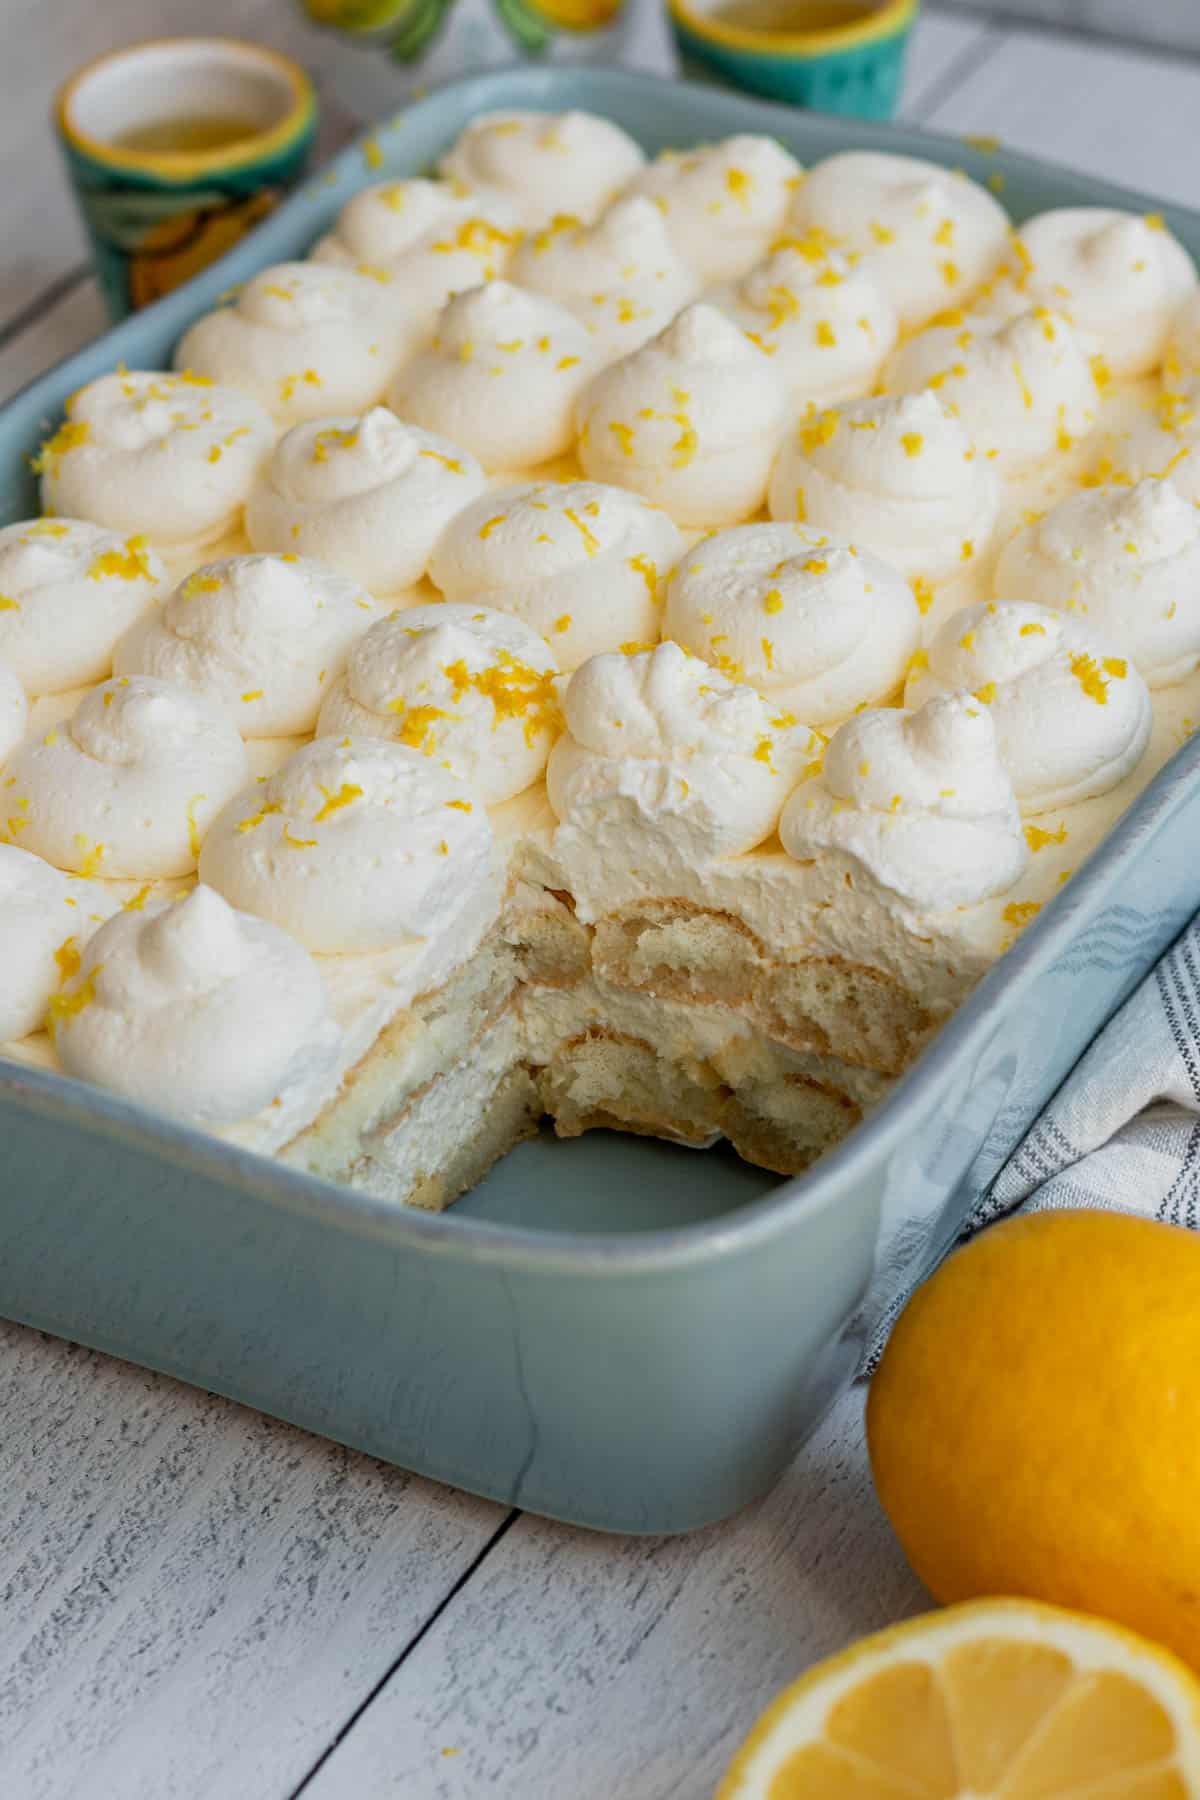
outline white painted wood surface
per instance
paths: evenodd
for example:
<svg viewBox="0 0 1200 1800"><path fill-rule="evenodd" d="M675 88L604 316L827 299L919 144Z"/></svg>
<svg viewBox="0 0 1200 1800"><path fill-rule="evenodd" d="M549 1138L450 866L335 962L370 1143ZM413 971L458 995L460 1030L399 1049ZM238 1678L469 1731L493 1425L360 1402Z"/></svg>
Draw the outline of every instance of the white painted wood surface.
<svg viewBox="0 0 1200 1800"><path fill-rule="evenodd" d="M516 1797L538 1800L699 1800L771 1691L816 1658L924 1603L870 1491L857 1392L844 1398L775 1493L731 1523L680 1541L597 1539L452 1493L178 1384L12 1325L0 1329L0 1795L10 1800L340 1800ZM104 325L95 283L83 276L55 301L45 300L83 255L44 117L49 88L88 53L164 30L238 31L279 41L322 66L324 91L352 92L355 55L305 27L281 0L5 0L0 117L7 181L0 185L0 399ZM1185 200L1200 143L1200 69L927 13L911 53L905 113L951 132L995 132L1010 143ZM344 136L352 122L338 105L327 124L327 142Z"/></svg>

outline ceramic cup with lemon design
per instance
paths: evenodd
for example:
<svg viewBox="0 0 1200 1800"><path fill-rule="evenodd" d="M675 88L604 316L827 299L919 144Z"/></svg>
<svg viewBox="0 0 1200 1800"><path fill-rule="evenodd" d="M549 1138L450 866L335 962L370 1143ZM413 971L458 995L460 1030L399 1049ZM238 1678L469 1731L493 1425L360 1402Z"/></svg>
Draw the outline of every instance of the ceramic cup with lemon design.
<svg viewBox="0 0 1200 1800"><path fill-rule="evenodd" d="M93 246L97 268L112 315L117 319L170 291L228 249L272 209L279 197L303 172L315 135L317 107L311 82L298 64L262 46L233 39L164 39L109 53L77 72L58 94L55 116L63 152Z"/></svg>
<svg viewBox="0 0 1200 1800"><path fill-rule="evenodd" d="M721 81L744 90L827 113L886 119L895 111L901 88L906 48L920 0L667 0L672 29L687 73Z"/></svg>

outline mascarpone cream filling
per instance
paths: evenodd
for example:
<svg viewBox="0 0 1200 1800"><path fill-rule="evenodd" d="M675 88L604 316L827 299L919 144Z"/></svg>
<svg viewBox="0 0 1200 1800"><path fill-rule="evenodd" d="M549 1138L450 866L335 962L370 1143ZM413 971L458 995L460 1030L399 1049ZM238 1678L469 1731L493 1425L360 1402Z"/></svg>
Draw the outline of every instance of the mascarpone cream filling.
<svg viewBox="0 0 1200 1800"><path fill-rule="evenodd" d="M29 714L29 702L21 683L7 664L0 662L0 767L20 743L26 732Z"/></svg>
<svg viewBox="0 0 1200 1800"><path fill-rule="evenodd" d="M464 509L444 530L431 559L429 575L448 601L471 602L512 614L550 642L559 668L570 672L594 654L656 642L660 635L662 584L683 550L682 537L670 517L631 492L593 482L535 484L494 491Z"/></svg>
<svg viewBox="0 0 1200 1800"><path fill-rule="evenodd" d="M254 549L312 557L358 582L377 596L399 595L421 580L442 530L448 522L486 488L486 478L474 455L447 440L401 421L381 406L366 414L313 421L293 428L278 442L268 467L246 504L246 532Z"/></svg>

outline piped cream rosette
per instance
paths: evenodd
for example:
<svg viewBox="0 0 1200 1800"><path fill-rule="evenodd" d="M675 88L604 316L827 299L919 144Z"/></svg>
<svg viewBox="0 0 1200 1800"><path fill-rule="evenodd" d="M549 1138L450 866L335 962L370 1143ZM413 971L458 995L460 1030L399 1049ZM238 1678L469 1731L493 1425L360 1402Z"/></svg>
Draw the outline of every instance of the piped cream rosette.
<svg viewBox="0 0 1200 1800"><path fill-rule="evenodd" d="M993 329L983 322L932 328L908 340L891 358L884 378L888 392L913 394L930 388L962 425L973 445L1004 471L1022 469L1071 448L1096 425L1100 400L1089 351L1072 326L1061 316L1039 307Z"/></svg>
<svg viewBox="0 0 1200 1800"><path fill-rule="evenodd" d="M1017 594L1080 620L1128 655L1151 689L1171 686L1187 678L1200 664L1200 516L1169 481L1147 479L1132 487L1099 488L1072 495L1010 540L1000 552L993 581L998 596Z"/></svg>
<svg viewBox="0 0 1200 1800"><path fill-rule="evenodd" d="M480 605L514 615L551 644L559 668L570 671L594 654L655 643L660 635L663 583L683 549L680 533L668 515L631 492L597 483L539 483L495 491L479 499L453 519L440 538L430 564L430 575L447 600Z"/></svg>
<svg viewBox="0 0 1200 1800"><path fill-rule="evenodd" d="M234 387L253 398L282 428L323 416L363 412L379 401L400 363L419 348L426 334L425 322L398 309L386 270L369 275L319 262L275 264L251 278L231 303L201 318L187 330L176 351L175 364Z"/></svg>
<svg viewBox="0 0 1200 1800"><path fill-rule="evenodd" d="M99 885L66 875L38 856L11 844L0 844L0 939L5 947L0 963L0 1043L20 1039L43 1028L51 999L68 975L77 970L81 951L99 924L109 917L116 903Z"/></svg>
<svg viewBox="0 0 1200 1800"><path fill-rule="evenodd" d="M80 520L42 519L0 528L0 657L31 694L58 694L101 680L111 672L113 649L120 637L168 590L163 562L142 537L124 538L102 526Z"/></svg>
<svg viewBox="0 0 1200 1800"><path fill-rule="evenodd" d="M922 619L908 582L873 556L799 525L761 523L718 533L684 555L667 589L665 635L735 679L751 683L775 705L822 727L841 721L859 707L880 702L898 691L920 641Z"/></svg>
<svg viewBox="0 0 1200 1800"><path fill-rule="evenodd" d="M317 560L355 580L377 596L398 596L421 580L443 527L487 486L483 470L471 454L446 440L397 419L388 409L379 406L363 416L326 419L294 427L280 441L246 508L246 529L252 546L259 551L297 554Z"/></svg>
<svg viewBox="0 0 1200 1800"><path fill-rule="evenodd" d="M66 723L23 745L8 762L0 789L0 834L64 871L89 877L144 880L184 876L195 870L202 840L212 820L249 777L246 750L233 722L217 703L154 678L118 677L91 690Z"/></svg>
<svg viewBox="0 0 1200 1800"><path fill-rule="evenodd" d="M896 341L898 327L894 309L877 285L836 252L820 255L786 241L738 282L711 292L706 298L742 328L754 344L772 359L772 368L794 404L828 405L870 393Z"/></svg>
<svg viewBox="0 0 1200 1800"><path fill-rule="evenodd" d="M835 155L812 167L796 193L788 221L788 230L826 248L838 248L855 258L855 267L886 293L906 331L919 328L944 309L960 305L996 266L1008 243L1009 221L1003 209L982 186L929 161L885 153L858 151Z"/></svg>
<svg viewBox="0 0 1200 1800"><path fill-rule="evenodd" d="M995 530L999 500L998 480L986 460L974 452L960 423L949 414L934 393L856 402L805 417L783 443L771 474L769 504L773 518L796 520L878 556L917 585L919 601L926 604L933 586L951 578L984 554Z"/></svg>
<svg viewBox="0 0 1200 1800"><path fill-rule="evenodd" d="M295 1081L332 1067L341 1036L329 1015L325 992L315 962L300 944L273 925L234 909L208 887L199 886L177 902L149 901L141 910L120 912L101 928L84 950L80 967L49 1006L55 1047L66 1071L171 1115L210 1127L252 1117Z"/></svg>
<svg viewBox="0 0 1200 1800"><path fill-rule="evenodd" d="M814 733L788 716L782 716L753 688L733 682L670 642L634 655L606 654L591 659L570 679L564 698L566 732L552 751L546 779L551 805L562 824L598 843L620 844L627 858L630 832L644 834L663 853L702 863L748 851L772 833L790 789L818 746Z"/></svg>
<svg viewBox="0 0 1200 1800"><path fill-rule="evenodd" d="M374 625L352 652L344 674L333 684L321 707L318 736L383 737L421 752L461 780L485 804L499 803L520 793L540 777L561 723L556 694L557 665L546 640L512 615L477 606L442 603L399 611Z"/></svg>
<svg viewBox="0 0 1200 1800"><path fill-rule="evenodd" d="M141 622L118 645L113 664L118 674L152 676L218 704L245 738L286 737L313 729L325 689L341 671L352 646L379 616L378 606L358 583L319 564L295 557L241 556L202 566L182 582L167 602Z"/></svg>
<svg viewBox="0 0 1200 1800"><path fill-rule="evenodd" d="M1157 215L1141 216L1108 208L1055 209L1025 221L1004 274L978 302L984 312L1006 318L1040 304L1066 317L1102 357L1112 376L1126 378L1149 374L1163 359L1173 318L1196 285L1196 270L1191 258Z"/></svg>
<svg viewBox="0 0 1200 1800"><path fill-rule="evenodd" d="M312 260L346 267L381 281L383 303L396 305L404 320L432 329L438 311L455 294L506 274L521 235L510 206L497 202L483 203L477 196L461 193L451 183L414 179L368 186L345 205L333 232L322 238L311 252Z"/></svg>
<svg viewBox="0 0 1200 1800"><path fill-rule="evenodd" d="M766 358L737 327L711 306L696 304L684 310L665 330L633 354L601 371L584 390L578 405L580 462L591 479L629 488L666 511L681 525L713 527L737 523L751 516L763 503L773 455L784 427L785 398Z"/></svg>
<svg viewBox="0 0 1200 1800"><path fill-rule="evenodd" d="M1118 785L1138 764L1149 742L1152 714L1148 689L1128 657L1114 654L1110 646L1075 619L1027 602L991 602L969 607L951 616L938 631L906 684L906 705L917 706L938 695L969 692L993 719L997 748L1024 811L1035 814L1102 795Z"/></svg>
<svg viewBox="0 0 1200 1800"><path fill-rule="evenodd" d="M417 750L377 738L347 740L323 737L296 751L267 782L250 786L228 806L206 838L201 859L201 879L241 909L271 921L316 953L357 954L420 941L429 934L431 922L458 909L464 892L491 879L492 839L486 808L454 776Z"/></svg>
<svg viewBox="0 0 1200 1800"><path fill-rule="evenodd" d="M527 238L512 260L511 279L526 289L546 295L574 312L606 354L615 357L630 353L666 326L681 308L697 297L699 280L673 247L662 215L648 198L632 196L617 201L592 226L563 215Z"/></svg>
<svg viewBox="0 0 1200 1800"><path fill-rule="evenodd" d="M467 448L489 472L522 470L542 464L570 449L575 437L574 402L594 369L598 354L593 339L573 314L555 302L495 280L455 297L442 311L430 349L400 373L388 392L388 404L401 419Z"/></svg>
<svg viewBox="0 0 1200 1800"><path fill-rule="evenodd" d="M199 549L223 537L239 523L246 499L269 453L276 433L270 419L251 393L241 391L239 382L224 387L204 375L121 371L89 383L68 400L66 421L42 448L38 461L43 508L49 513L99 524L122 536L142 535L164 552Z"/></svg>
<svg viewBox="0 0 1200 1800"><path fill-rule="evenodd" d="M762 258L783 228L795 190L802 179L801 167L773 138L743 134L683 152L665 151L627 186L627 194L647 197L659 208L676 251L704 284L737 278Z"/></svg>
<svg viewBox="0 0 1200 1800"><path fill-rule="evenodd" d="M483 114L467 127L440 163L440 173L458 187L487 202L510 208L525 229L537 229L557 214L571 214L587 222L597 217L644 165L645 157L635 141L611 121L578 110L555 114L517 110Z"/></svg>
<svg viewBox="0 0 1200 1800"><path fill-rule="evenodd" d="M996 732L987 707L969 695L937 697L914 712L892 708L867 711L846 722L829 742L821 771L794 789L778 828L786 852L801 863L832 853L845 859L852 882L863 879L922 915L976 904L1011 887L1024 871L1029 858L1012 785L997 750Z"/></svg>

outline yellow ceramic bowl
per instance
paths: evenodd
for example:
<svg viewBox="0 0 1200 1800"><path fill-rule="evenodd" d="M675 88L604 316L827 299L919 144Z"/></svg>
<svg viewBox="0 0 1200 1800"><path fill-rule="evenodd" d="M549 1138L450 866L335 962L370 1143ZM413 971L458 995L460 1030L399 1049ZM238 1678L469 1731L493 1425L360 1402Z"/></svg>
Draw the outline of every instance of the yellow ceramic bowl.
<svg viewBox="0 0 1200 1800"><path fill-rule="evenodd" d="M887 0L871 5L868 0L667 0L674 35L687 72L718 79L738 88L822 112L885 119L895 111L901 86L906 48L920 0Z"/></svg>

